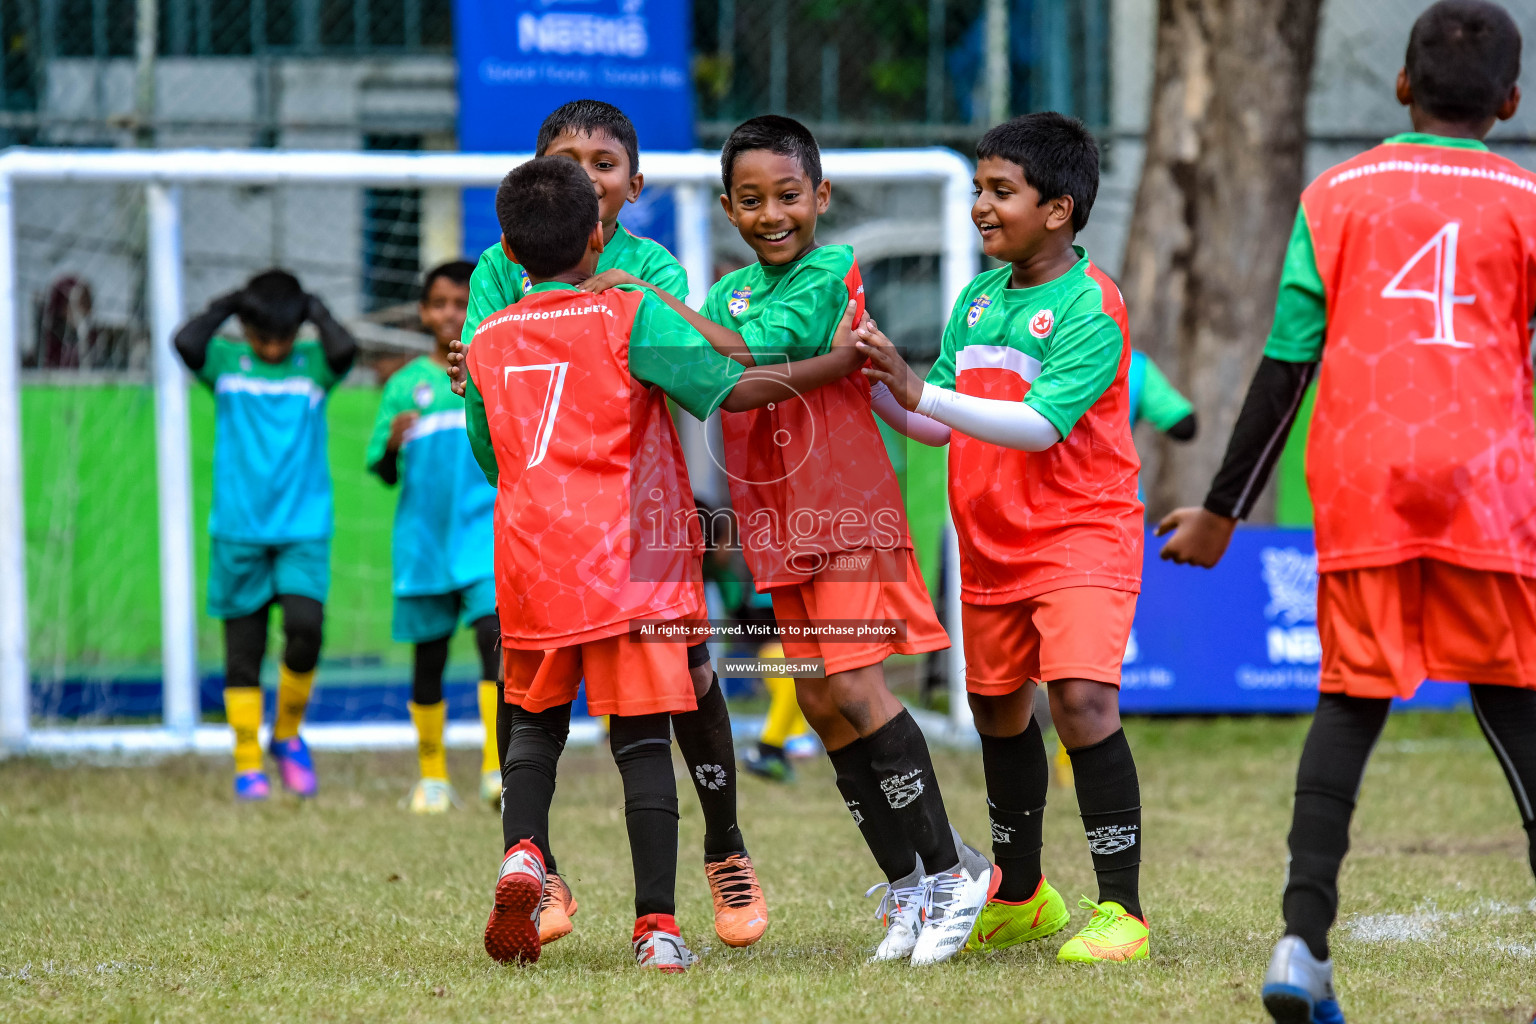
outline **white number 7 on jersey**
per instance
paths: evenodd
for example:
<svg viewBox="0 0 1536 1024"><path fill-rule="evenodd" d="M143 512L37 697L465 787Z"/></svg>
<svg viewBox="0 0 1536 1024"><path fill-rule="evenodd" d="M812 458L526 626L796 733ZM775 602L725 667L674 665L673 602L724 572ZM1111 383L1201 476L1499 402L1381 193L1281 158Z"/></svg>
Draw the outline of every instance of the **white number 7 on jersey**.
<svg viewBox="0 0 1536 1024"><path fill-rule="evenodd" d="M1471 343L1457 340L1454 328L1454 310L1457 305L1474 303L1476 296L1459 296L1455 293L1460 222L1452 221L1446 224L1405 263L1381 292L1383 298L1416 299L1432 302L1434 312L1434 330L1431 337L1414 339L1419 345L1440 345L1464 349L1473 347ZM1433 257L1433 281L1430 289L1401 287L1404 280L1419 264L1429 257Z"/></svg>
<svg viewBox="0 0 1536 1024"><path fill-rule="evenodd" d="M549 380L536 430L533 453L527 465L530 469L541 463L545 457L552 436L569 362L503 367L504 375L503 382L505 387L513 373L548 372Z"/></svg>

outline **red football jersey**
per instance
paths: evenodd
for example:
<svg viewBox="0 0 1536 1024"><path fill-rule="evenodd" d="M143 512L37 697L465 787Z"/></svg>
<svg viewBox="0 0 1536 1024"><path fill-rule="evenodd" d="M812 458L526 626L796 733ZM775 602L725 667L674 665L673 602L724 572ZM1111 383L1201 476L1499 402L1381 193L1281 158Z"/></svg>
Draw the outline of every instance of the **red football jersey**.
<svg viewBox="0 0 1536 1024"><path fill-rule="evenodd" d="M758 590L800 582L832 566L836 553L869 549L902 551L911 547L903 497L870 406L870 385L858 369L853 374L808 393L755 410L721 414L722 436L733 504L738 514L744 550ZM847 246L825 246L787 268L748 267L721 280L712 291L705 313L743 332L750 344L762 336L766 349L754 351L762 362L766 352L781 352L797 360L831 349L830 328L840 322L850 298L856 303L856 321L864 312L864 287L858 266ZM754 332L754 321L773 325Z"/></svg>
<svg viewBox="0 0 1536 1024"><path fill-rule="evenodd" d="M514 306L483 321L467 354L467 367L483 402L499 478L494 517L497 598L505 645L514 649L553 649L627 632L633 619L671 619L694 614L704 606L700 572L701 536L684 459L663 391L635 377L630 338L646 294L612 289L599 295L559 288L533 291ZM679 330L662 357L676 358L686 336Z"/></svg>
<svg viewBox="0 0 1536 1024"><path fill-rule="evenodd" d="M1328 309L1316 405L1309 441L1307 475L1315 510L1320 570L1390 565L1426 556L1471 568L1536 575L1536 431L1533 427L1530 322L1536 302L1536 176L1483 149L1390 141L1324 173L1301 197Z"/></svg>

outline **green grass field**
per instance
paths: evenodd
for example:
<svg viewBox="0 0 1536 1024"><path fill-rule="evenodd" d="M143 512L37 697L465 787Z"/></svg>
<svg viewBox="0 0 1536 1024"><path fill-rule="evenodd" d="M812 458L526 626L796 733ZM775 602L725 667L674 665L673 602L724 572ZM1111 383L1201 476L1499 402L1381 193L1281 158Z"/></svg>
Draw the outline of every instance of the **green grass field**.
<svg viewBox="0 0 1536 1024"><path fill-rule="evenodd" d="M480 942L500 845L495 816L474 805L437 820L413 818L397 806L414 775L408 755L319 755L323 795L311 805L233 806L223 761L186 758L152 764L89 766L18 760L0 763L0 1021L708 1021L1262 1021L1256 987L1277 929L1292 778L1305 720L1131 722L1146 804L1144 893L1154 933L1151 962L1094 969L1057 965L1055 941L924 970L864 963L878 932L863 892L878 876L837 796L824 760L808 763L790 788L744 780L742 818L774 916L766 939L752 950L727 950L713 938L698 851L702 825L690 787L683 790L678 919L704 962L682 978L641 973L629 959L630 881L618 778L604 751L568 753L552 822L557 855L581 902L575 930L531 969L503 968L486 958ZM1389 726L1364 785L1334 950L1350 1021L1527 1022L1536 1008L1536 896L1512 799L1470 716L1399 715ZM1065 896L1093 890L1090 864L1070 791L1052 790L1045 868ZM979 756L945 753L936 758L952 816L969 837L986 835ZM461 752L451 766L466 788L474 778L475 757Z"/></svg>

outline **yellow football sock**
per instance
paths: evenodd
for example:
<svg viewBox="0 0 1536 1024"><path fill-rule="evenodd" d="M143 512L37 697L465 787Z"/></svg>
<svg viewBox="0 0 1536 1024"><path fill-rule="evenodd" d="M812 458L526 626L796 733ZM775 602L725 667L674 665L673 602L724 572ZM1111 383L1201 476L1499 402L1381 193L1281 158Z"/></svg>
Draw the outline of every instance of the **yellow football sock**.
<svg viewBox="0 0 1536 1024"><path fill-rule="evenodd" d="M485 733L481 770L482 774L489 772L499 772L501 768L497 740L497 714L501 696L501 684L488 680L482 680L479 684L478 693L480 714Z"/></svg>
<svg viewBox="0 0 1536 1024"><path fill-rule="evenodd" d="M1073 788L1075 780L1071 758L1063 743L1058 739L1058 748L1054 760L1054 782L1059 786L1066 788Z"/></svg>
<svg viewBox="0 0 1536 1024"><path fill-rule="evenodd" d="M303 673L293 672L285 665L280 664L276 719L273 728L273 740L279 742L292 738L298 734L309 700L315 675L314 669Z"/></svg>
<svg viewBox="0 0 1536 1024"><path fill-rule="evenodd" d="M259 741L259 734L263 713L262 693L260 687L254 686L225 687L224 700L227 719L234 733L234 761L236 774L260 770L262 766L262 753Z"/></svg>
<svg viewBox="0 0 1536 1024"><path fill-rule="evenodd" d="M808 727L798 705L794 678L765 678L764 682L770 694L771 702L759 740L764 744L782 749L791 737L798 735Z"/></svg>
<svg viewBox="0 0 1536 1024"><path fill-rule="evenodd" d="M446 717L446 702L441 700L433 704L421 705L413 702L408 705L418 738L418 753L422 779L434 779L447 781L448 775L443 737Z"/></svg>

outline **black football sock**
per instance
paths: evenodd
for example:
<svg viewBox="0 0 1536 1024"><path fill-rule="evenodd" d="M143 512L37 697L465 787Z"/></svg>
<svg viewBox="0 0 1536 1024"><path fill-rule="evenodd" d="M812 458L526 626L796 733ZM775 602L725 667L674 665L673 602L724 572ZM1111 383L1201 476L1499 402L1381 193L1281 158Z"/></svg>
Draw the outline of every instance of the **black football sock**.
<svg viewBox="0 0 1536 1024"><path fill-rule="evenodd" d="M868 752L863 739L857 739L852 743L827 753L834 768L836 783L847 807L879 867L889 881L894 882L912 873L916 863L916 854L883 796L870 766Z"/></svg>
<svg viewBox="0 0 1536 1024"><path fill-rule="evenodd" d="M412 702L422 706L440 703L443 698L443 675L448 660L450 636L415 644L413 668Z"/></svg>
<svg viewBox="0 0 1536 1024"><path fill-rule="evenodd" d="M507 752L503 762L503 793L502 816L504 852L524 839L531 839L540 851L547 873L557 873L556 863L548 842L549 811L555 790L557 765L569 732L571 704L564 704L538 712L529 712L518 706L510 706Z"/></svg>
<svg viewBox="0 0 1536 1024"><path fill-rule="evenodd" d="M678 747L692 777L703 814L705 827L704 848L706 861L724 859L726 855L744 851L746 846L737 821L737 772L728 708L716 675L709 691L699 700L697 710L673 715L671 720Z"/></svg>
<svg viewBox="0 0 1536 1024"><path fill-rule="evenodd" d="M1528 850L1532 871L1536 873L1536 749L1536 691L1499 685L1473 684L1470 688L1473 709L1485 736L1498 757L1512 791L1528 837Z"/></svg>
<svg viewBox="0 0 1536 1024"><path fill-rule="evenodd" d="M1349 826L1368 758L1387 720L1391 700L1322 693L1299 762L1292 824L1288 838L1290 863L1282 902L1287 934L1303 938L1313 956L1323 961L1329 958L1327 935L1337 913L1339 868L1349 846Z"/></svg>
<svg viewBox="0 0 1536 1024"><path fill-rule="evenodd" d="M931 874L953 870L958 863L958 854L925 738L909 712L905 709L864 739L870 765L884 799L894 813L903 833L923 862L925 872Z"/></svg>
<svg viewBox="0 0 1536 1024"><path fill-rule="evenodd" d="M1043 816L1050 777L1050 769L1038 720L1033 715L1023 733L1010 737L980 736L992 837L994 860L1000 871L1001 879L995 898L1016 903L1032 898L1041 880L1041 853L1043 845Z"/></svg>
<svg viewBox="0 0 1536 1024"><path fill-rule="evenodd" d="M1069 750L1079 806L1099 888L1099 902L1115 901L1137 918L1144 918L1139 899L1139 866L1141 858L1141 811L1138 779L1135 765L1123 728L1105 739L1085 747Z"/></svg>
<svg viewBox="0 0 1536 1024"><path fill-rule="evenodd" d="M679 815L676 782L673 774L669 715L661 714L610 717L610 746L624 786L625 814L635 882L635 913L637 918L652 914L674 914Z"/></svg>

